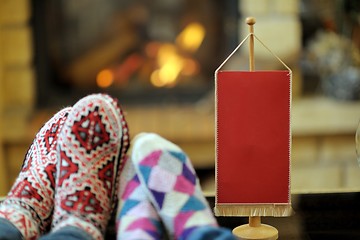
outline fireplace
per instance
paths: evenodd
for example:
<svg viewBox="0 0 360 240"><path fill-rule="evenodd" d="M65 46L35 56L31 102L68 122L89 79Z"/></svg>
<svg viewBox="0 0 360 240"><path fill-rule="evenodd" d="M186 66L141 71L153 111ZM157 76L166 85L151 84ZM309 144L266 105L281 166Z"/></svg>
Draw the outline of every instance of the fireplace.
<svg viewBox="0 0 360 240"><path fill-rule="evenodd" d="M125 104L184 104L196 102L213 90L213 72L230 51L236 46L238 35L237 25L238 19L238 0L219 1L215 0L158 0L154 1L106 0L83 1L61 0L36 1L32 0L32 23L34 31L35 64L37 76L37 104L39 108L57 106L67 104L90 92L105 92L117 97Z"/></svg>

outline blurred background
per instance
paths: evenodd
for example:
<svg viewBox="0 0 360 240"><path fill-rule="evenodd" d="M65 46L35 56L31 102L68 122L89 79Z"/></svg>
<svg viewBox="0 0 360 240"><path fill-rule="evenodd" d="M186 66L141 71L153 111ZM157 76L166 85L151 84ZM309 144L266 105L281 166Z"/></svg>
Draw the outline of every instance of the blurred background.
<svg viewBox="0 0 360 240"><path fill-rule="evenodd" d="M355 134L360 116L360 2L356 0L157 0L150 1L144 0L50 0L46 1L26 0L0 0L0 195L5 195L19 171L26 151L36 132L47 119L62 107L72 104L84 95L95 92L106 92L118 98L124 108L132 136L141 131L154 131L180 145L188 154L199 174L204 191L214 192L214 71L249 32L243 19L253 15L257 20L254 33L293 70L292 146L292 189L293 193L356 191L360 190L360 170L357 163ZM256 70L284 69L281 63L259 43L255 41L255 66ZM248 70L247 43L225 65L224 69L239 70Z"/></svg>

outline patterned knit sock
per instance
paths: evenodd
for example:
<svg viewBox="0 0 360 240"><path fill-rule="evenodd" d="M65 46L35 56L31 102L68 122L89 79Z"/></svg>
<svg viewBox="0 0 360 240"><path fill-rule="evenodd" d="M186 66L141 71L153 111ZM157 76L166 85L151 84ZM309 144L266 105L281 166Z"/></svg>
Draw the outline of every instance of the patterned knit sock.
<svg viewBox="0 0 360 240"><path fill-rule="evenodd" d="M53 232L67 226L71 226L80 228L96 239L102 239L113 210L117 201L116 197L118 184L118 172L129 145L129 138L127 124L120 108L116 101L109 96L101 94L94 94L86 97L77 102L70 113L61 133L59 136L58 151L58 169L56 182L55 205L53 219Z"/></svg>
<svg viewBox="0 0 360 240"><path fill-rule="evenodd" d="M16 227L17 227L25 239L35 239L42 233L47 230L50 225L53 209L53 201L55 184L56 162L56 147L58 139L58 135L61 130L71 108L65 108L57 113L47 122L43 126L36 135L25 157L21 171L6 198L0 206L0 217L7 219Z"/></svg>
<svg viewBox="0 0 360 240"><path fill-rule="evenodd" d="M125 164L120 176L120 180L119 201L116 226L117 230L117 239L134 240L139 239L146 240L161 239L163 232L163 227L160 219L154 207L147 197L143 186L140 182L138 176L135 171L132 161L128 159Z"/></svg>
<svg viewBox="0 0 360 240"><path fill-rule="evenodd" d="M155 134L147 133L143 133L135 138L131 158L139 175L140 182L146 186L145 188L149 198L157 209L162 220L171 237L177 239L186 239L194 230L204 226L217 226L217 223L201 190L197 176L193 167L189 159L183 151L176 145L166 140Z"/></svg>

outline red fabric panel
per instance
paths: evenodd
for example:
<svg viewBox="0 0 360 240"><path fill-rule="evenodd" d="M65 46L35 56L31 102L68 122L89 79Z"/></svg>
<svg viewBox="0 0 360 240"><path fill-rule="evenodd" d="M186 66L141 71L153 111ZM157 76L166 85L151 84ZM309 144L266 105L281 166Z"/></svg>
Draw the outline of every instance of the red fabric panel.
<svg viewBox="0 0 360 240"><path fill-rule="evenodd" d="M250 72L220 71L217 75L217 174L217 203L289 203L290 191L289 187L290 181L290 143L289 139L290 123L290 77L288 71L272 71Z"/></svg>

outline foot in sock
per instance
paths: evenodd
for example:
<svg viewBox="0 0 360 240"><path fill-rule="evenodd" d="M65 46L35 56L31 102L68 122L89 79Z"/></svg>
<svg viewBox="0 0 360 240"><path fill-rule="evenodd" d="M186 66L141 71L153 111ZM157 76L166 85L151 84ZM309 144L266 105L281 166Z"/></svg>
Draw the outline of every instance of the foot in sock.
<svg viewBox="0 0 360 240"><path fill-rule="evenodd" d="M134 240L142 239L143 240L147 240L162 239L163 231L163 227L160 218L145 192L144 187L140 182L138 176L135 171L135 169L131 160L127 159L120 176L119 199L116 227L117 231L117 239Z"/></svg>
<svg viewBox="0 0 360 240"><path fill-rule="evenodd" d="M102 239L104 235L109 219L117 201L116 197L118 185L118 173L129 144L129 138L127 124L120 108L116 101L107 95L99 94L95 94L86 97L77 102L70 113L67 120L64 125L63 130L59 136L58 151L58 169L56 182L55 205L53 219L53 232L68 226L80 228L86 232L95 239Z"/></svg>
<svg viewBox="0 0 360 240"><path fill-rule="evenodd" d="M0 217L8 220L17 228L25 239L36 239L39 235L48 230L51 220L54 205L53 203L55 183L56 163L56 148L58 140L58 136L61 130L71 108L65 108L57 113L47 122L44 125L37 134L25 157L21 171L10 191L5 199L0 206Z"/></svg>
<svg viewBox="0 0 360 240"><path fill-rule="evenodd" d="M140 181L144 186L149 198L159 213L160 217L172 239L186 239L196 229L207 226L217 226L217 223L207 202L203 195L197 176L189 158L186 155L178 146L155 134L149 133L144 133L139 135L134 139L131 157L139 177Z"/></svg>

